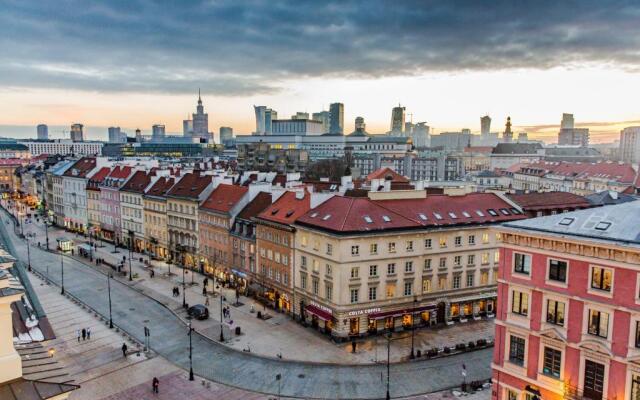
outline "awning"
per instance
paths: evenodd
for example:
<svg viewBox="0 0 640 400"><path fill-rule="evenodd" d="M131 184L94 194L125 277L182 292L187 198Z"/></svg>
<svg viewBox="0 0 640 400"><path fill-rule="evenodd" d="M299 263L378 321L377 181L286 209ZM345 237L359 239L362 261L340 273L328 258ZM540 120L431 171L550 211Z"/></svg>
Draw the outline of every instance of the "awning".
<svg viewBox="0 0 640 400"><path fill-rule="evenodd" d="M407 314L413 314L436 309L436 304L431 304L429 305L412 308L397 310L374 313L369 314L369 318L374 319L380 319L390 317L394 317L401 316Z"/></svg>
<svg viewBox="0 0 640 400"><path fill-rule="evenodd" d="M497 292L489 292L491 293L486 293L469 296L463 297L457 299L453 299L449 302L451 303L463 303L472 301L476 301L488 299L492 299L497 297Z"/></svg>
<svg viewBox="0 0 640 400"><path fill-rule="evenodd" d="M307 305L305 308L306 311L312 314L325 321L331 321L332 319L332 314L317 307L313 305Z"/></svg>
<svg viewBox="0 0 640 400"><path fill-rule="evenodd" d="M231 269L232 273L234 273L234 274L239 276L243 278L247 278L247 277L246 273L239 271L235 269Z"/></svg>

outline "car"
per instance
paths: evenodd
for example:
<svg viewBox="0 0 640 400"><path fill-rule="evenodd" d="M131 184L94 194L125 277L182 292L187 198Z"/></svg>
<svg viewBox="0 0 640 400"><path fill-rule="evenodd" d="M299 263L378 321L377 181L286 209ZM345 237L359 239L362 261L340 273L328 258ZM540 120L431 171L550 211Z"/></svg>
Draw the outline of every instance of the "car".
<svg viewBox="0 0 640 400"><path fill-rule="evenodd" d="M193 306L191 306L188 310L188 315L192 317L193 318L200 320L208 319L209 317L209 311L207 307L201 304L197 304Z"/></svg>

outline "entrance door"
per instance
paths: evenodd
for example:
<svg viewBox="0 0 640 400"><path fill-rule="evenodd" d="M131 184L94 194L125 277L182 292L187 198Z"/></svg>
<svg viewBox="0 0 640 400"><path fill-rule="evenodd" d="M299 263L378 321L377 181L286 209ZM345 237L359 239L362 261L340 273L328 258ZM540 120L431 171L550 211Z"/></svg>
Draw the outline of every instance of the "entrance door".
<svg viewBox="0 0 640 400"><path fill-rule="evenodd" d="M604 365L589 360L585 360L584 393L583 392L584 397L594 400L602 400L603 398L604 371L605 369Z"/></svg>
<svg viewBox="0 0 640 400"><path fill-rule="evenodd" d="M445 310L446 312L446 306L444 302L442 302L437 305L437 322L440 323L444 323L445 321L446 315Z"/></svg>

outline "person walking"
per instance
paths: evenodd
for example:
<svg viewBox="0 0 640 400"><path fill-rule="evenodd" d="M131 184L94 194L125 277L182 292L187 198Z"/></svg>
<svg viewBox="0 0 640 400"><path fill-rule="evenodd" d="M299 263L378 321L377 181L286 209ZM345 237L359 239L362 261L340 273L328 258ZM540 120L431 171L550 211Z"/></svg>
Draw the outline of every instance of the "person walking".
<svg viewBox="0 0 640 400"><path fill-rule="evenodd" d="M210 304L209 296L207 295L205 295L205 306L209 306Z"/></svg>
<svg viewBox="0 0 640 400"><path fill-rule="evenodd" d="M77 331L77 340L79 344L81 336L81 331L79 328Z"/></svg>
<svg viewBox="0 0 640 400"><path fill-rule="evenodd" d="M86 327L87 339L88 340L90 340L91 335L91 331L89 326L87 329Z"/></svg>
<svg viewBox="0 0 640 400"><path fill-rule="evenodd" d="M123 343L122 347L121 348L123 355L124 358L126 358L127 354L126 355L128 348L126 344L127 343Z"/></svg>
<svg viewBox="0 0 640 400"><path fill-rule="evenodd" d="M203 296L206 296L207 294L207 290L206 286L203 286L202 292Z"/></svg>
<svg viewBox="0 0 640 400"><path fill-rule="evenodd" d="M152 381L152 387L153 393L158 394L159 392L159 381L157 377L154 377Z"/></svg>
<svg viewBox="0 0 640 400"><path fill-rule="evenodd" d="M86 330L84 327L81 332L83 342L84 341L86 340Z"/></svg>

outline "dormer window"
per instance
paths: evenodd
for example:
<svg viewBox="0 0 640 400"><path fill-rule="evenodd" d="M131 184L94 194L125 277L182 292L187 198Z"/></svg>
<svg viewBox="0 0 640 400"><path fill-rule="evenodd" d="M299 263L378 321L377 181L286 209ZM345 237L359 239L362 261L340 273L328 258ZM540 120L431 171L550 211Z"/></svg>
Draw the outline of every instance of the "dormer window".
<svg viewBox="0 0 640 400"><path fill-rule="evenodd" d="M385 222L391 222L390 216L389 218L387 215L383 215L382 218Z"/></svg>
<svg viewBox="0 0 640 400"><path fill-rule="evenodd" d="M321 219L325 221L330 219L331 215L332 214L328 214L326 215Z"/></svg>

